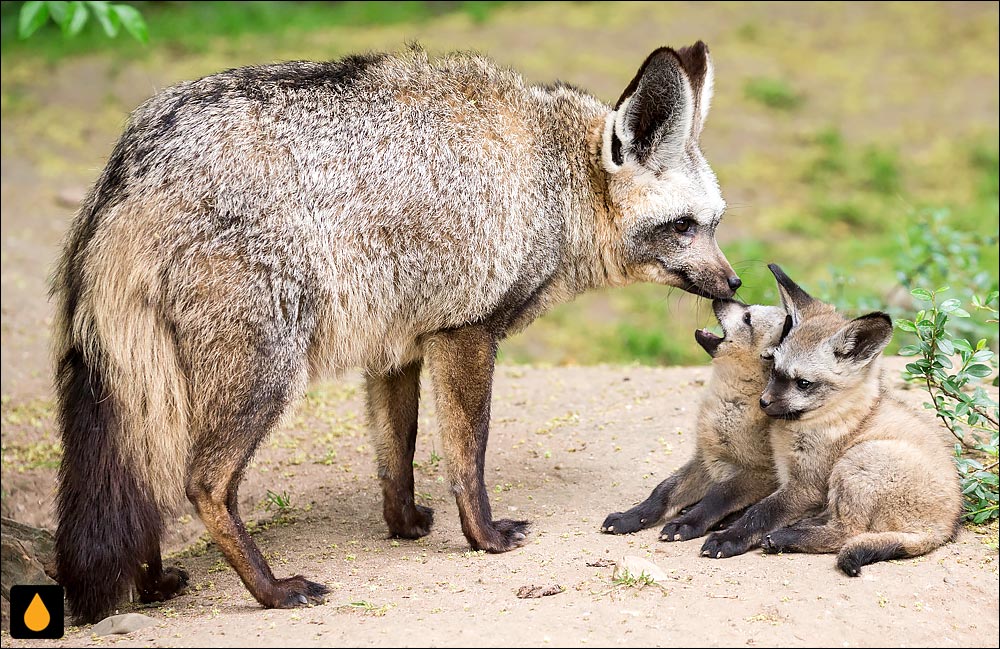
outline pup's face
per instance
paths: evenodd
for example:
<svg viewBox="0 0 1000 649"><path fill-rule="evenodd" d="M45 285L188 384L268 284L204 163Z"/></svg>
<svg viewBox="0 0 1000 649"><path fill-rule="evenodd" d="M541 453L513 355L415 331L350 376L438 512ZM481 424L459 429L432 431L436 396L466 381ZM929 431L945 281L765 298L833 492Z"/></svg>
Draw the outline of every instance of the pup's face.
<svg viewBox="0 0 1000 649"><path fill-rule="evenodd" d="M820 416L827 406L840 400L844 393L856 388L870 377L870 367L891 339L893 331L891 319L885 313L874 312L849 321L835 311L834 307L813 299L776 266L771 269L775 274L789 318L795 323L774 352L774 367L760 403L765 413L772 417L793 420Z"/></svg>
<svg viewBox="0 0 1000 649"><path fill-rule="evenodd" d="M713 300L713 310L724 334L720 336L703 329L695 332L696 341L714 358L739 357L769 361L790 323L784 309L780 307L759 305L746 305L734 300Z"/></svg>

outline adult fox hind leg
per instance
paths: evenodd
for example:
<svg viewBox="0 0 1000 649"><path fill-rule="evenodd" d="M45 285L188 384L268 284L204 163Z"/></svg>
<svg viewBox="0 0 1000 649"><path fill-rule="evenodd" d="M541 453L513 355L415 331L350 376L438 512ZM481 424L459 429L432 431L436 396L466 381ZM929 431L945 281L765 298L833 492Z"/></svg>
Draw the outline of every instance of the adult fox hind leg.
<svg viewBox="0 0 1000 649"><path fill-rule="evenodd" d="M192 453L186 492L212 537L251 593L263 606L271 608L286 608L312 602L319 603L328 589L301 576L278 580L275 576L255 543L249 535L239 513L238 504L238 488L245 469L255 450L281 416L286 395L270 390L261 390L231 410L228 416L216 418L220 427L202 433Z"/></svg>
<svg viewBox="0 0 1000 649"><path fill-rule="evenodd" d="M700 456L697 455L657 486L646 500L625 512L616 512L608 515L601 527L602 532L617 534L629 534L655 525L671 510L675 512L698 501L704 496L709 485L709 479L704 469Z"/></svg>
<svg viewBox="0 0 1000 649"><path fill-rule="evenodd" d="M493 553L505 552L521 545L526 535L529 522L504 519L494 521L484 481L485 450L488 439L492 382L498 338L484 326L471 325L466 327L438 332L428 339L425 346L425 359L428 364L437 402L437 410L451 483L458 505L463 532L473 548Z"/></svg>
<svg viewBox="0 0 1000 649"><path fill-rule="evenodd" d="M189 578L187 572L181 568L174 566L163 568L159 544L158 541L150 551L148 560L144 562L136 579L136 584L140 602L149 603L165 601L184 591L188 584Z"/></svg>
<svg viewBox="0 0 1000 649"><path fill-rule="evenodd" d="M199 397L193 404L194 446L189 457L186 491L212 537L253 596L265 607L284 608L320 601L328 589L301 576L277 580L257 546L248 533L238 510L238 488L248 463L262 440L271 432L290 403L304 388L308 371L306 343L310 329L308 303L282 295L266 296L255 303L248 289L241 298L247 306L234 311L238 316L227 321L217 315L196 321L213 323L211 328L184 327L182 341L190 369L191 393ZM274 319L267 300L273 298L280 303L300 304L294 318ZM233 283L228 295L238 299L241 288L255 284L248 279L242 284ZM219 322L228 322L226 331L215 330ZM213 303L206 308L221 307Z"/></svg>
<svg viewBox="0 0 1000 649"><path fill-rule="evenodd" d="M384 516L391 535L403 538L419 538L429 533L433 522L433 512L431 508L415 504L414 491L413 461L417 431L421 362L417 362L385 375L368 376L367 381L369 420L374 432L379 475L381 480L384 500Z"/></svg>

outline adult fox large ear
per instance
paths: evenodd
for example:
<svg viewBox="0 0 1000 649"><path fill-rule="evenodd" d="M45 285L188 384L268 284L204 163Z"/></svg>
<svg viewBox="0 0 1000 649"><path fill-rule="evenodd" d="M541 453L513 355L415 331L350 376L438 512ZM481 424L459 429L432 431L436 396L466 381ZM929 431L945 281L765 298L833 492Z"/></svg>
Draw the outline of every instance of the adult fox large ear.
<svg viewBox="0 0 1000 649"><path fill-rule="evenodd" d="M772 263L767 266L775 277L778 287L781 300L786 312L791 318L792 326L797 325L802 321L804 312L817 301L784 273L780 266Z"/></svg>
<svg viewBox="0 0 1000 649"><path fill-rule="evenodd" d="M610 171L616 171L629 159L656 172L679 164L688 141L699 137L711 102L714 74L707 46L699 40L695 45L677 50L663 46L650 54L619 99L605 126L603 154L605 167Z"/></svg>
<svg viewBox="0 0 1000 649"><path fill-rule="evenodd" d="M875 312L853 319L829 340L835 355L839 358L849 360L864 366L877 356L890 342L893 334L893 328L890 316L882 312Z"/></svg>

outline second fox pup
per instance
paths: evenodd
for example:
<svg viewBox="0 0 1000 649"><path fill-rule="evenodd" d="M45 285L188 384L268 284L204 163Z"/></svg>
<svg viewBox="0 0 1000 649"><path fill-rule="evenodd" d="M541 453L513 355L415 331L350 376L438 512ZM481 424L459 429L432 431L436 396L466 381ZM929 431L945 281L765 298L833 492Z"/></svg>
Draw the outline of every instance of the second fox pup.
<svg viewBox="0 0 1000 649"><path fill-rule="evenodd" d="M837 566L848 575L857 576L864 564L924 554L952 539L958 530L962 505L958 476L949 448L933 424L893 397L885 372L880 368L880 355L894 333L888 315L877 312L847 321L829 305L812 298L776 266L770 265L794 327L775 352L772 375L760 399L760 408L776 421L770 431L775 463L781 486L725 531L714 533L703 545L703 555L716 558L735 556L761 543L767 552L838 553Z"/></svg>
<svg viewBox="0 0 1000 649"><path fill-rule="evenodd" d="M691 509L666 524L658 538L665 541L681 541L698 537L730 514L741 510L772 493L777 485L767 431L770 421L757 405L767 380L770 353L791 324L791 320L781 307L746 305L730 300L714 300L713 309L723 331L723 338L701 329L695 333L696 340L712 357L712 375L698 413L696 452L691 460L656 487L645 501L625 512L609 514L602 526L602 532L625 534L656 525L664 516L672 517L683 508L694 505Z"/></svg>
<svg viewBox="0 0 1000 649"><path fill-rule="evenodd" d="M57 565L76 618L98 620L134 585L143 601L161 601L182 589L187 575L161 565L160 540L167 512L184 496L194 504L210 535L258 602L267 607L290 607L321 600L326 588L301 576L277 578L239 517L237 489L255 450L314 379L353 367L363 367L388 532L411 539L430 533L433 511L415 503L413 468L421 374L433 384L445 458L465 537L473 548L498 553L524 543L528 522L494 518L483 479L497 344L552 306L593 288L648 280L710 297L730 297L741 283L714 240L726 204L698 143L712 97L713 71L707 48L701 42L686 49L660 48L650 54L614 106L563 83L537 87L481 56L460 53L433 60L422 51L354 56L331 62L294 62L229 70L167 89L138 107L73 223L54 282L57 317L53 338L63 455L58 500Z"/></svg>

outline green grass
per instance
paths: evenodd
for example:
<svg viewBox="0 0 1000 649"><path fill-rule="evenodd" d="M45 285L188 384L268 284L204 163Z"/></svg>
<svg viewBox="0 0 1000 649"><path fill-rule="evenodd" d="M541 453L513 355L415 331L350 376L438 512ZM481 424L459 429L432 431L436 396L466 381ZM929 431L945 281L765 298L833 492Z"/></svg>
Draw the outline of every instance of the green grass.
<svg viewBox="0 0 1000 649"><path fill-rule="evenodd" d="M2 15L2 54L40 54L53 61L69 56L87 53L113 51L131 58L144 56L154 48L169 48L172 52L192 54L211 50L222 40L250 36L264 36L272 42L292 42L300 33L338 26L365 26L423 22L450 12L463 12L475 22L485 22L494 9L505 3L493 1L436 2L410 0L398 2L283 2L265 1L241 2L131 2L142 13L149 27L150 45L146 47L120 34L116 39L109 39L95 21L90 21L79 35L73 38L65 38L56 25L50 22L27 40L18 39L16 31L18 11L23 2L4 2L0 8Z"/></svg>
<svg viewBox="0 0 1000 649"><path fill-rule="evenodd" d="M137 3L152 31L148 48L121 36L113 42L95 29L69 41L50 25L25 42L13 37L18 2L3 2L3 113L12 137L5 137L5 161L15 156L31 160L41 177L55 185L92 183L95 168L94 141L107 149L135 97L114 97L88 113L51 102L45 89L49 74L80 53L109 59L113 75L133 64L141 75L153 66L164 79L186 78L238 63L294 57L324 58L367 48L399 47L415 31L433 51L476 47L542 81L562 77L613 101L642 58L633 51L590 56L587 43L595 36L617 38L639 23L657 25L715 20L724 36L711 42L717 67L715 100L705 135L706 152L732 205L719 231L722 248L745 282L739 297L750 302L774 303L777 298L766 263L777 262L812 292L854 313L876 308L908 309L898 294L927 257L934 261L919 272L962 293L997 285L998 123L994 106L998 73L996 7L949 13L937 5L873 5L848 34L838 26L836 5L815 4L807 22L775 10L735 6L615 5L613 10L599 3L361 3L357 2ZM691 332L714 322L707 302L661 286L639 285L593 292L553 310L502 346L504 362L689 364L708 361ZM982 102L961 101L968 84L974 84ZM695 30L669 37L676 43L707 35ZM873 73L871 61L890 60L893 69ZM942 88L941 100L927 98L927 88ZM81 137L90 128L100 137Z"/></svg>
<svg viewBox="0 0 1000 649"><path fill-rule="evenodd" d="M785 80L772 78L754 78L747 81L744 90L747 98L766 107L777 110L788 111L799 108L804 101L804 96L797 92Z"/></svg>

